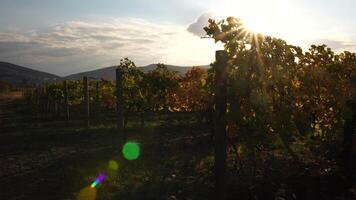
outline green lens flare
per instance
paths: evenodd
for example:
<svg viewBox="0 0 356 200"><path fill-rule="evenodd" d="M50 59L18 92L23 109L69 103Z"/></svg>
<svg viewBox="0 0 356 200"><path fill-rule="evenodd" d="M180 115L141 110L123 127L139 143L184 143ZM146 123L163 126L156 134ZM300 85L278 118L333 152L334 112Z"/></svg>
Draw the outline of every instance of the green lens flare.
<svg viewBox="0 0 356 200"><path fill-rule="evenodd" d="M138 144L139 143L133 142L127 142L123 147L122 152L124 157L128 160L134 160L138 158L140 154L140 148Z"/></svg>

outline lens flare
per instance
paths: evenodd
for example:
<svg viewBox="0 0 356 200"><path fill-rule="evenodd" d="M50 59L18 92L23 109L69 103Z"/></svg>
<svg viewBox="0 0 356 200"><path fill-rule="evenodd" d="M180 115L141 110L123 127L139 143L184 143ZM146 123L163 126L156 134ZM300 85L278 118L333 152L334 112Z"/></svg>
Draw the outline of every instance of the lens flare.
<svg viewBox="0 0 356 200"><path fill-rule="evenodd" d="M94 188L105 179L105 175L102 173L100 173L98 177L96 179L91 185L91 186L89 187Z"/></svg>
<svg viewBox="0 0 356 200"><path fill-rule="evenodd" d="M112 170L117 171L119 167L118 163L116 161L112 160L110 160L108 164L109 169Z"/></svg>
<svg viewBox="0 0 356 200"><path fill-rule="evenodd" d="M96 192L97 194L96 188L90 187L86 187L82 189L79 193L77 197L77 200L95 200L96 198Z"/></svg>
<svg viewBox="0 0 356 200"><path fill-rule="evenodd" d="M122 152L124 157L128 160L134 160L138 158L140 154L140 148L138 143L134 142L127 142L123 147Z"/></svg>

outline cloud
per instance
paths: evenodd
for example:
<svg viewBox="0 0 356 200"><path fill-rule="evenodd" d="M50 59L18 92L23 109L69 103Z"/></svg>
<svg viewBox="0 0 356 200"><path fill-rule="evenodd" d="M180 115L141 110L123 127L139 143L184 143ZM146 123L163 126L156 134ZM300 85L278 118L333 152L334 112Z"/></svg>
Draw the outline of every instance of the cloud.
<svg viewBox="0 0 356 200"><path fill-rule="evenodd" d="M331 48L332 50L337 51L346 51L344 50L352 51L356 51L356 42L346 41L336 40L328 39L324 39L316 42L316 44L324 44Z"/></svg>
<svg viewBox="0 0 356 200"><path fill-rule="evenodd" d="M10 41L0 41L0 52L2 55L21 52L26 51L26 50L35 48L37 44L32 42L28 42Z"/></svg>
<svg viewBox="0 0 356 200"><path fill-rule="evenodd" d="M208 48L206 48L207 41L204 42L188 33L185 27L171 24L153 23L146 20L133 18L118 18L114 19L109 19L104 22L80 21L71 21L64 23L55 25L44 30L39 30L24 32L25 31L14 30L7 32L0 32L0 60L14 63L26 66L36 66L36 69L42 70L62 75L100 67L105 67L118 64L121 58L128 57L133 60L139 65L148 64L156 62L165 62L171 64L204 64L209 63L212 56L207 56ZM195 55L187 52L196 52L201 51Z"/></svg>
<svg viewBox="0 0 356 200"><path fill-rule="evenodd" d="M104 67L111 66L119 64L121 58L128 57L134 61L138 66L143 65L160 62L177 65L200 65L210 63L214 61L214 50L223 48L219 43L215 44L213 40L201 39L196 36L204 36L204 32L203 27L207 25L208 18L214 18L215 15L210 13L203 13L187 27L183 26L166 23L154 23L143 19L131 18L118 18L102 19L102 21L70 21L42 29L25 31L18 29L14 29L0 32L0 61L5 61L61 75L67 75L73 73ZM337 51L347 50L352 51L356 51L356 44L353 39L335 31L330 32L310 34L320 36L319 38L306 38L310 40L300 42L294 44L299 45L315 43L319 40L319 43L325 43Z"/></svg>
<svg viewBox="0 0 356 200"><path fill-rule="evenodd" d="M80 22L75 21L53 27L50 31L37 33L34 39L45 46L51 48L66 48L79 49L85 51L89 51L94 54L103 55L112 53L109 51L119 48L123 48L126 50L133 46L138 47L143 46L157 42L157 40L162 39L160 35L166 32L165 27L164 26L160 27L159 26L138 20L130 19L131 20L114 21L109 24L107 23L100 24L96 23ZM157 32L151 32L156 28Z"/></svg>
<svg viewBox="0 0 356 200"><path fill-rule="evenodd" d="M214 14L212 13L204 13L201 15L191 24L189 26L187 29L189 32L195 35L200 37L205 35L205 32L203 28L208 25L208 22L209 18L214 18Z"/></svg>

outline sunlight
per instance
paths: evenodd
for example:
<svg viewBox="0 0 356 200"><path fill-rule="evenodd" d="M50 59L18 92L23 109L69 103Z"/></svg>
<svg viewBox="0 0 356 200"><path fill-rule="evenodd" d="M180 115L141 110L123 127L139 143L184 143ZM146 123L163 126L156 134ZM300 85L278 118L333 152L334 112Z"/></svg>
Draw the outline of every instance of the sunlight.
<svg viewBox="0 0 356 200"><path fill-rule="evenodd" d="M214 13L216 13L217 17L221 19L230 16L242 19L245 25L246 29L252 32L281 37L289 41L295 41L300 39L300 35L305 32L304 36L307 35L308 28L308 21L303 14L301 9L294 5L288 0L271 0L267 1L255 0L244 1L232 0L225 0L220 7L212 9Z"/></svg>
<svg viewBox="0 0 356 200"><path fill-rule="evenodd" d="M279 18L280 12L281 11L275 12L274 11L275 8L285 7L285 1L278 0L264 1L255 0L245 1L227 0L220 8L216 10L219 17L232 16L239 18L243 20L247 29L251 31L260 33L264 34L268 34L275 31L279 28L275 24L280 22L282 20L287 20L287 17Z"/></svg>
<svg viewBox="0 0 356 200"><path fill-rule="evenodd" d="M261 20L257 18L251 17L247 17L243 19L244 25L247 30L252 32L266 34L269 32L268 29L268 27L266 27L266 23L265 23Z"/></svg>

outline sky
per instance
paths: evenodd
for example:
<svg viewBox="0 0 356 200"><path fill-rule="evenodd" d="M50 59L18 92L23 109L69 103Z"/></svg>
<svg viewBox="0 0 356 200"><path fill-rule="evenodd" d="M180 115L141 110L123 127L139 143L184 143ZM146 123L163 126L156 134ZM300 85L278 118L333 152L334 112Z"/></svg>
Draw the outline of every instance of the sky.
<svg viewBox="0 0 356 200"><path fill-rule="evenodd" d="M338 53L345 50L356 52L356 0L350 0L125 0L63 0L59 1L37 0L0 0L0 60L63 76L75 73L119 64L121 58L128 57L139 66L160 62L168 64L185 66L204 65L214 62L214 51L223 48L209 39L200 39L204 34L203 28L209 18L220 19L229 16L240 18L245 21L247 27L254 31L284 39L291 44L300 46L307 50L310 44L326 44Z"/></svg>

